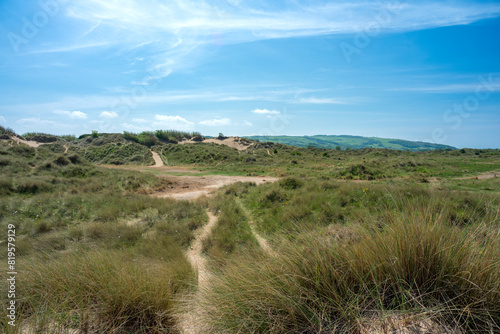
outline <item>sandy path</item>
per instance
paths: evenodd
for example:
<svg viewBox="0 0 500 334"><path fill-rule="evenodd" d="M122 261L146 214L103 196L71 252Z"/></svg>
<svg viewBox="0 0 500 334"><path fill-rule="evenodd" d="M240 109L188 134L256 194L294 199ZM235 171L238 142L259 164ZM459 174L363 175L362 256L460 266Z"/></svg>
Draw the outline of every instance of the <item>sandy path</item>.
<svg viewBox="0 0 500 334"><path fill-rule="evenodd" d="M198 276L198 291L193 295L187 296L186 308L177 316L179 329L183 334L195 334L204 332L202 324L204 323L198 318L203 311L197 302L198 298L198 292L203 289L206 288L211 276L211 274L208 268L206 259L202 254L202 246L203 240L207 238L217 223L217 217L208 211L209 220L207 224L195 231L195 240L186 254L188 260L197 272Z"/></svg>
<svg viewBox="0 0 500 334"><path fill-rule="evenodd" d="M500 172L496 171L498 172L490 172L481 174L477 176L463 177L455 178L453 178L457 180L476 179L480 180L483 179L488 179L493 178L500 177Z"/></svg>
<svg viewBox="0 0 500 334"><path fill-rule="evenodd" d="M163 162L161 158L158 153L154 152L155 151L150 150L152 154L153 158L155 162L155 164L154 166L150 166L156 168L164 166Z"/></svg>
<svg viewBox="0 0 500 334"><path fill-rule="evenodd" d="M205 257L202 256L202 244L203 240L207 238L216 224L217 220L216 216L210 212L206 212L209 218L209 222L202 227L195 231L195 240L190 248L187 252L186 255L189 261L193 267L197 270L198 274L198 286L204 286L210 277L210 272L208 271Z"/></svg>
<svg viewBox="0 0 500 334"><path fill-rule="evenodd" d="M259 185L265 183L278 181L277 177L257 176L253 177L247 176L205 175L207 176L171 176L167 175L166 177L173 182L173 187L155 195L162 198L172 198L180 200L189 200L197 198L204 195L209 195L220 187L238 182L253 182Z"/></svg>
<svg viewBox="0 0 500 334"><path fill-rule="evenodd" d="M15 136L10 138L18 144L24 144L30 147L36 148L44 143L40 143L33 141L28 141ZM5 139L4 139L3 141L9 141Z"/></svg>

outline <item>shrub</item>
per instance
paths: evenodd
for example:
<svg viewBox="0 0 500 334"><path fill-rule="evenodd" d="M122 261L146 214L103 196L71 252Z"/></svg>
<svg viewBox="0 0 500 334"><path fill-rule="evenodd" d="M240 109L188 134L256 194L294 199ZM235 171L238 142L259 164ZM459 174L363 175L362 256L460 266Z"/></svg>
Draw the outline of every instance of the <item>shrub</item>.
<svg viewBox="0 0 500 334"><path fill-rule="evenodd" d="M60 166L65 166L69 164L70 162L66 157L61 155L62 156L57 157L54 161L54 163Z"/></svg>
<svg viewBox="0 0 500 334"><path fill-rule="evenodd" d="M299 188L302 186L302 182L297 179L298 178L292 177L287 177L285 178L280 180L279 183L280 187L284 188L285 189L291 190Z"/></svg>

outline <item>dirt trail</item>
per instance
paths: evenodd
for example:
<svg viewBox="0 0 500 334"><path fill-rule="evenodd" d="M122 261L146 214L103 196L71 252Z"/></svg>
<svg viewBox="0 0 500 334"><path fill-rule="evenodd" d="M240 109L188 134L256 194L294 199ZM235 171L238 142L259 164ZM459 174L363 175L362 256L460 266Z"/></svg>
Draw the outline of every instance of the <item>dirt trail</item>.
<svg viewBox="0 0 500 334"><path fill-rule="evenodd" d="M210 274L207 268L206 259L202 255L202 244L203 240L207 238L210 234L217 221L217 217L213 214L211 212L207 212L209 219L208 223L202 227L198 229L195 233L195 241L187 252L186 254L189 261L193 267L197 270L198 274L198 286L204 286L209 279L210 278Z"/></svg>
<svg viewBox="0 0 500 334"><path fill-rule="evenodd" d="M18 144L22 143L30 147L36 148L44 143L40 143L33 141L28 141L15 136L11 137L12 138L10 139L14 141ZM8 141L8 139L3 139L4 141Z"/></svg>
<svg viewBox="0 0 500 334"><path fill-rule="evenodd" d="M173 182L173 187L154 195L163 198L172 198L180 200L188 200L195 199L203 195L209 195L217 189L223 186L238 182L253 182L259 185L265 183L278 181L277 177L257 176L253 177L247 176L208 175L202 176L189 175L185 176L173 176L165 175L169 180Z"/></svg>
<svg viewBox="0 0 500 334"><path fill-rule="evenodd" d="M203 333L202 322L199 317L203 310L200 309L199 303L197 303L199 291L206 288L211 276L211 274L208 268L206 259L202 254L202 246L203 240L207 238L210 234L217 222L217 217L208 211L209 222L195 232L195 240L186 254L188 260L191 264L198 274L198 288L194 295L188 296L186 303L185 309L177 315L179 330L184 334L194 334Z"/></svg>
<svg viewBox="0 0 500 334"><path fill-rule="evenodd" d="M493 178L500 177L500 171L495 171L493 172L489 172L481 174L477 176L462 177L456 178L454 179L458 180L475 179L479 180L484 179L488 179Z"/></svg>
<svg viewBox="0 0 500 334"><path fill-rule="evenodd" d="M154 166L150 166L156 168L164 166L163 162L161 158L157 152L151 151L153 158L155 162L155 164Z"/></svg>
<svg viewBox="0 0 500 334"><path fill-rule="evenodd" d="M251 218L252 216L250 212L248 211L239 198L235 198L235 199L245 214L249 219L248 223L254 236L262 250L269 255L274 256L276 256L276 254L269 244L267 240L264 238L256 231L255 224Z"/></svg>

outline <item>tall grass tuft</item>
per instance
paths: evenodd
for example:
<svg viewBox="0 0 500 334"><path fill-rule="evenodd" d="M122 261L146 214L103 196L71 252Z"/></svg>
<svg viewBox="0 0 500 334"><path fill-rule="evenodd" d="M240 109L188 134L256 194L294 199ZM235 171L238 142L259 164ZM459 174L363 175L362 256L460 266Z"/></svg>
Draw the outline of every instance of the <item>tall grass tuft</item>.
<svg viewBox="0 0 500 334"><path fill-rule="evenodd" d="M126 254L113 251L97 251L81 254L66 255L43 264L31 262L23 266L22 280L19 284L20 294L23 298L20 302L19 309L34 327L47 330L48 326L74 328L84 331L103 332L165 333L173 332L174 324L171 312L176 294L187 289L188 285L193 283L194 274L189 264L180 251L167 261L159 262L137 258L132 258ZM40 313L44 315L43 319L37 318Z"/></svg>
<svg viewBox="0 0 500 334"><path fill-rule="evenodd" d="M333 239L329 239L312 232L301 238L302 242L284 242L278 257L256 259L254 255L245 261L240 259L225 269L203 293L203 301L207 322L214 328L214 332L293 333L361 332L363 320L381 314L396 314L410 316L422 316L453 327L458 326L468 332L498 332L500 328L500 246L498 240L492 237L484 239L479 243L474 232L467 233L444 222L442 216L432 211L412 211L410 207L405 213L392 216L386 226L359 229L357 241L346 243Z"/></svg>

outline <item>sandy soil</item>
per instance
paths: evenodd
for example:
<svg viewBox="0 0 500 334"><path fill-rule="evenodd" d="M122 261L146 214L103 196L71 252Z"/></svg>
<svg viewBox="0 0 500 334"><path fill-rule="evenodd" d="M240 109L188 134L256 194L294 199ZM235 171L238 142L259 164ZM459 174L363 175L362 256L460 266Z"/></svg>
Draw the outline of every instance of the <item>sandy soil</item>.
<svg viewBox="0 0 500 334"><path fill-rule="evenodd" d="M238 141L240 137L230 137L225 139L221 140L213 138L209 139L204 139L203 142L206 143L213 143L221 145L226 145L226 146L234 148L238 150L245 150L254 144L245 145ZM191 140L187 140L179 142L179 144L197 143L199 143Z"/></svg>
<svg viewBox="0 0 500 334"><path fill-rule="evenodd" d="M27 145L27 146L35 148L43 144L33 141L28 141L15 136L10 138L12 140L19 144L19 143ZM9 141L4 139L3 141Z"/></svg>
<svg viewBox="0 0 500 334"><path fill-rule="evenodd" d="M500 177L500 172L487 172L489 173L484 173L477 176L464 177L456 178L454 178L458 180L473 179L477 179L479 180L484 179L488 179L493 178Z"/></svg>
<svg viewBox="0 0 500 334"><path fill-rule="evenodd" d="M249 176L235 176L215 175L197 176L193 175L181 176L173 176L165 175L169 180L173 182L172 187L162 192L154 194L154 196L165 198L172 198L180 200L190 200L195 199L203 195L208 195L217 189L223 186L238 182L255 182L257 185L269 182L274 182L279 179L274 177L260 176L251 177Z"/></svg>
<svg viewBox="0 0 500 334"><path fill-rule="evenodd" d="M202 254L202 246L203 240L207 238L217 223L217 217L208 211L207 213L209 218L208 224L195 231L195 240L186 254L188 260L192 266L197 271L198 277L198 288L197 292L193 295L186 296L186 304L184 308L177 316L179 329L182 334L194 334L203 333L203 323L199 318L199 317L203 311L197 302L198 298L198 291L199 291L206 288L211 276L211 274L208 268L206 259Z"/></svg>
<svg viewBox="0 0 500 334"><path fill-rule="evenodd" d="M163 162L158 153L151 151L153 158L155 162L155 165L151 167L153 167L156 168L164 166Z"/></svg>

